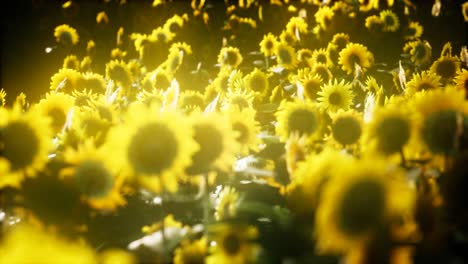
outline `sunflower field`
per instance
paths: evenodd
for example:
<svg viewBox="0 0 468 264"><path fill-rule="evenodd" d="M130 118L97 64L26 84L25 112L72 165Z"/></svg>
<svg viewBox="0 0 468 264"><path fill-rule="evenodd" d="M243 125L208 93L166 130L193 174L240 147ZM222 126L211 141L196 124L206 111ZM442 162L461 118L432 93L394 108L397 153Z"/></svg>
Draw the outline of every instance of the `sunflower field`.
<svg viewBox="0 0 468 264"><path fill-rule="evenodd" d="M4 21L7 34L3 34L0 101L0 263L50 263L103 264L162 263L190 264L207 263L349 264L468 263L468 48L468 1L442 0L148 0L42 1L21 1L41 17L40 23L30 19L43 33L33 33L21 44L9 41L21 32L15 28L27 19L10 15ZM23 60L20 54L25 46L40 50L40 57ZM12 73L18 68L34 70L34 75Z"/></svg>

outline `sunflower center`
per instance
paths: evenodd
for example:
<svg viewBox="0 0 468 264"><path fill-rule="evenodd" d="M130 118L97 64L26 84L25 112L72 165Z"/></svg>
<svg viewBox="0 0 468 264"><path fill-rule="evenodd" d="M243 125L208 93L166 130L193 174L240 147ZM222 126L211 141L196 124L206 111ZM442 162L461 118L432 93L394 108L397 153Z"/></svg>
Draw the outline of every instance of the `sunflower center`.
<svg viewBox="0 0 468 264"><path fill-rule="evenodd" d="M13 171L25 168L33 163L39 149L39 140L36 134L30 126L24 123L18 122L13 122L0 129L0 156L4 157L11 163L11 167Z"/></svg>
<svg viewBox="0 0 468 264"><path fill-rule="evenodd" d="M110 70L109 75L109 77L113 80L119 83L123 86L128 86L130 83L130 78L128 73L129 72L120 65L116 65Z"/></svg>
<svg viewBox="0 0 468 264"><path fill-rule="evenodd" d="M381 184L370 179L366 179L355 183L346 190L337 211L338 215L338 227L345 233L350 236L359 236L377 227L382 222L385 208L385 192Z"/></svg>
<svg viewBox="0 0 468 264"><path fill-rule="evenodd" d="M130 162L133 167L137 172L145 174L158 174L171 166L176 158L179 146L177 141L171 130L164 124L153 122L141 127L132 138L130 142L127 154Z"/></svg>
<svg viewBox="0 0 468 264"><path fill-rule="evenodd" d="M361 61L360 57L356 54L355 55L354 53L350 55L348 59L349 65L354 68L355 66L355 64L361 65Z"/></svg>
<svg viewBox="0 0 468 264"><path fill-rule="evenodd" d="M425 82L421 83L418 87L418 91L425 90L433 89L435 88L433 84L432 86L432 84L427 82Z"/></svg>
<svg viewBox="0 0 468 264"><path fill-rule="evenodd" d="M393 17L394 16L388 15L386 16L385 16L384 20L386 25L389 26L393 26L395 23L395 21Z"/></svg>
<svg viewBox="0 0 468 264"><path fill-rule="evenodd" d="M226 51L226 56L225 60L227 64L233 66L237 65L238 61L238 54L236 52L232 51L228 51L227 53Z"/></svg>
<svg viewBox="0 0 468 264"><path fill-rule="evenodd" d="M59 37L60 42L66 45L69 45L73 43L73 36L71 32L65 31L63 33L62 31Z"/></svg>
<svg viewBox="0 0 468 264"><path fill-rule="evenodd" d="M309 80L305 82L303 86L304 86L304 91L306 96L311 99L315 99L318 91L320 88L320 82L316 80Z"/></svg>
<svg viewBox="0 0 468 264"><path fill-rule="evenodd" d="M273 41L267 41L265 44L265 48L268 50L272 50L274 46Z"/></svg>
<svg viewBox="0 0 468 264"><path fill-rule="evenodd" d="M242 144L246 144L248 141L249 137L249 131L247 127L241 122L237 122L232 125L233 129L234 130L238 132L238 135L235 140Z"/></svg>
<svg viewBox="0 0 468 264"><path fill-rule="evenodd" d="M76 169L75 174L75 183L79 191L84 195L88 197L94 198L98 198L106 196L113 187L113 178L110 172L105 168L101 162L93 160L86 160L79 165Z"/></svg>
<svg viewBox="0 0 468 264"><path fill-rule="evenodd" d="M342 102L342 97L340 93L336 92L332 92L329 96L328 100L331 105L340 105Z"/></svg>
<svg viewBox="0 0 468 264"><path fill-rule="evenodd" d="M171 23L169 27L169 30L174 33L178 31L179 31L180 27L181 28L178 23Z"/></svg>
<svg viewBox="0 0 468 264"><path fill-rule="evenodd" d="M55 108L52 108L47 111L47 115L52 118L52 122L51 126L57 131L61 130L64 125L66 121L66 115L63 110L57 107L53 107Z"/></svg>
<svg viewBox="0 0 468 264"><path fill-rule="evenodd" d="M226 236L223 241L223 247L225 252L229 255L236 255L239 251L241 247L241 242L239 239L239 237L234 234L230 234Z"/></svg>
<svg viewBox="0 0 468 264"><path fill-rule="evenodd" d="M295 132L299 132L301 134L311 134L315 132L317 130L318 126L318 121L315 113L309 110L305 109L297 109L290 114L288 118L288 127L289 133Z"/></svg>
<svg viewBox="0 0 468 264"><path fill-rule="evenodd" d="M409 139L410 134L408 122L399 117L394 116L392 117L388 117L381 121L376 130L376 134L380 150L387 154L391 154L400 151Z"/></svg>
<svg viewBox="0 0 468 264"><path fill-rule="evenodd" d="M318 54L316 58L316 62L319 63L321 63L326 64L327 62L327 56L324 54Z"/></svg>
<svg viewBox="0 0 468 264"><path fill-rule="evenodd" d="M249 83L252 90L259 92L263 92L266 88L266 79L259 75L255 75L250 78Z"/></svg>
<svg viewBox="0 0 468 264"><path fill-rule="evenodd" d="M423 138L426 143L431 151L435 153L451 153L454 149L455 138L457 135L457 115L455 111L440 111L432 114L425 119L423 128L422 132Z"/></svg>
<svg viewBox="0 0 468 264"><path fill-rule="evenodd" d="M345 145L350 145L356 143L360 137L362 132L361 127L359 123L355 118L349 117L343 117L345 118L340 118L336 120L332 127L333 136L340 144Z"/></svg>
<svg viewBox="0 0 468 264"><path fill-rule="evenodd" d="M288 50L283 48L279 50L278 55L282 64L284 64L288 65L292 63L292 57L289 51Z"/></svg>
<svg viewBox="0 0 468 264"><path fill-rule="evenodd" d="M456 73L456 66L455 62L449 59L444 59L437 64L436 69L436 73L443 78L449 78L453 77Z"/></svg>
<svg viewBox="0 0 468 264"><path fill-rule="evenodd" d="M203 173L209 171L212 165L219 157L222 153L224 147L223 144L223 137L217 129L211 124L196 124L194 127L194 139L198 144L200 148L192 157L192 165L187 169L187 173L193 175Z"/></svg>

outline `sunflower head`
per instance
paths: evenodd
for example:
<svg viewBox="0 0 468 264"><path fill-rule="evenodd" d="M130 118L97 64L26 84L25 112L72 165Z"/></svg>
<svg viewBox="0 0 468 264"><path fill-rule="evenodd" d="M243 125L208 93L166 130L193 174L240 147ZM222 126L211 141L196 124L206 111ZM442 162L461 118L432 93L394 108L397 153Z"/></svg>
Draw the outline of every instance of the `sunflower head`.
<svg viewBox="0 0 468 264"><path fill-rule="evenodd" d="M283 30L280 35L279 37L280 41L280 43L283 43L290 46L294 46L297 42L298 41L296 35L285 30Z"/></svg>
<svg viewBox="0 0 468 264"><path fill-rule="evenodd" d="M423 27L420 23L416 21L411 21L413 22L410 22L405 32L405 39L409 40L418 39L422 36L423 32Z"/></svg>
<svg viewBox="0 0 468 264"><path fill-rule="evenodd" d="M61 68L58 72L51 77L50 90L54 91L58 91L71 92L76 89L79 89L78 85L80 81L82 78L81 74L77 71L73 69L63 68Z"/></svg>
<svg viewBox="0 0 468 264"><path fill-rule="evenodd" d="M277 43L278 43L277 37L270 33L269 32L266 36L265 34L262 40L259 44L260 48L260 52L261 52L266 56L270 56L274 55Z"/></svg>
<svg viewBox="0 0 468 264"><path fill-rule="evenodd" d="M336 45L338 50L341 50L346 47L346 45L350 42L350 38L348 34L344 33L336 33L333 37L331 43L332 43Z"/></svg>
<svg viewBox="0 0 468 264"><path fill-rule="evenodd" d="M175 34L180 31L184 24L184 22L183 18L176 14L177 15L172 16L171 18L167 19L164 25L164 28L165 30Z"/></svg>
<svg viewBox="0 0 468 264"><path fill-rule="evenodd" d="M459 128L458 122L459 114L452 110L448 110L444 111L438 111L433 113L426 117L423 123L422 130L420 131L422 139L426 144L431 152L437 154L445 154L447 155L453 153L456 149L456 142L458 138L458 133Z"/></svg>
<svg viewBox="0 0 468 264"><path fill-rule="evenodd" d="M405 93L409 95L413 95L416 92L426 90L436 89L440 87L440 76L437 75L431 72L425 71L418 73L414 73L412 79L406 84L406 88Z"/></svg>
<svg viewBox="0 0 468 264"><path fill-rule="evenodd" d="M239 147L238 153L244 154L248 154L249 150L257 150L260 141L257 136L260 130L259 124L255 119L256 113L254 109L250 108L245 108L241 110L238 108L229 108L227 112L233 131L237 134L235 137Z"/></svg>
<svg viewBox="0 0 468 264"><path fill-rule="evenodd" d="M315 64L312 69L312 73L317 75L322 79L323 83L327 83L332 80L333 75L329 68L326 65L322 64Z"/></svg>
<svg viewBox="0 0 468 264"><path fill-rule="evenodd" d="M109 62L106 65L106 77L111 80L115 81L117 84L122 86L123 87L128 88L131 84L133 80L133 77L128 66L125 62L121 61L114 60Z"/></svg>
<svg viewBox="0 0 468 264"><path fill-rule="evenodd" d="M67 55L69 56L65 57L62 68L67 69L80 70L80 62L77 57L76 55Z"/></svg>
<svg viewBox="0 0 468 264"><path fill-rule="evenodd" d="M429 64L432 58L432 49L428 42L427 41L419 40L415 40L417 41L412 41L407 43L404 48L404 50L410 54L410 60L417 65L422 66Z"/></svg>
<svg viewBox="0 0 468 264"><path fill-rule="evenodd" d="M256 68L252 71L252 72L245 76L245 85L248 90L252 90L253 91L262 97L263 97L264 93L265 95L269 89L269 84L268 75L262 71Z"/></svg>
<svg viewBox="0 0 468 264"><path fill-rule="evenodd" d="M320 134L322 126L321 114L319 110L318 105L310 101L295 101L291 102L283 101L280 106L280 107L276 113L277 120L276 133L285 141L292 133L298 133L300 136L305 135L311 139Z"/></svg>
<svg viewBox="0 0 468 264"><path fill-rule="evenodd" d="M460 90L464 90L466 95L467 92L468 94L468 70L464 69L460 70L455 78L455 87Z"/></svg>
<svg viewBox="0 0 468 264"><path fill-rule="evenodd" d="M218 62L221 66L226 67L226 66L232 68L232 69L236 68L242 63L243 59L243 58L238 48L234 47L223 47L220 51L219 55L218 56Z"/></svg>
<svg viewBox="0 0 468 264"><path fill-rule="evenodd" d="M317 49L313 51L312 57L310 61L311 66L312 65L319 64L323 64L329 67L333 66L333 63L328 55L328 53L326 49L322 48L321 49Z"/></svg>
<svg viewBox="0 0 468 264"><path fill-rule="evenodd" d="M431 65L430 70L432 73L436 74L441 77L444 82L446 82L452 80L453 78L459 70L460 68L460 62L458 58L453 56L447 55L449 56L442 56L438 59Z"/></svg>
<svg viewBox="0 0 468 264"><path fill-rule="evenodd" d="M79 40L79 36L75 28L69 26L69 25L64 24L56 27L54 31L54 37L56 38L56 42L66 46L69 45L75 45L77 44Z"/></svg>
<svg viewBox="0 0 468 264"><path fill-rule="evenodd" d="M389 32L396 32L399 28L400 25L398 17L395 13L390 10L384 10L380 12L380 18L383 23L383 30Z"/></svg>
<svg viewBox="0 0 468 264"><path fill-rule="evenodd" d="M74 101L73 97L67 94L61 93L48 93L45 98L41 100L36 106L36 110L40 112L45 116L49 117L51 121L51 127L55 133L61 131L65 125L67 121L69 113L72 109L74 105Z"/></svg>
<svg viewBox="0 0 468 264"><path fill-rule="evenodd" d="M171 42L175 35L170 31L166 28L162 27L159 27L155 29L154 28L151 34L151 36L155 38L158 42L163 43L167 43Z"/></svg>
<svg viewBox="0 0 468 264"><path fill-rule="evenodd" d="M355 43L348 43L344 49L340 51L339 56L339 63L342 67L343 70L349 74L354 73L356 69L356 64L363 70L371 67L374 61L373 54L369 51L368 51L367 47L361 44Z"/></svg>
<svg viewBox="0 0 468 264"><path fill-rule="evenodd" d="M174 252L174 259L173 257L174 264L205 264L205 259L208 253L207 242L206 238L204 237L200 239L193 241L183 240L178 248Z"/></svg>
<svg viewBox="0 0 468 264"><path fill-rule="evenodd" d="M227 186L222 189L218 195L216 202L215 213L215 217L218 221L223 220L229 219L235 217L240 198L239 194L236 189L232 187Z"/></svg>
<svg viewBox="0 0 468 264"><path fill-rule="evenodd" d="M321 6L315 14L314 16L317 23L323 30L327 30L331 25L335 14L334 10L328 6Z"/></svg>
<svg viewBox="0 0 468 264"><path fill-rule="evenodd" d="M302 90L302 94L303 94L305 98L312 100L316 100L318 96L317 96L323 83L322 79L321 78L318 74L314 74L310 73L298 80L298 84L299 86Z"/></svg>
<svg viewBox="0 0 468 264"><path fill-rule="evenodd" d="M343 146L352 145L357 143L361 137L363 133L363 123L362 116L358 114L355 110L350 110L345 112L343 111L338 112L333 118L333 122L331 126L332 137L335 141Z"/></svg>
<svg viewBox="0 0 468 264"><path fill-rule="evenodd" d="M328 84L323 85L318 93L319 97L318 100L323 108L327 110L330 113L334 113L340 109L345 110L349 109L353 103L354 94L353 93L351 84L346 82L343 79L340 83L336 78L334 81L329 81Z"/></svg>
<svg viewBox="0 0 468 264"><path fill-rule="evenodd" d="M295 51L293 47L288 45L281 42L277 45L276 46L275 53L278 65L284 68L285 69L294 69L296 65L296 60Z"/></svg>
<svg viewBox="0 0 468 264"><path fill-rule="evenodd" d="M369 31L374 32L382 32L384 27L384 21L379 16L375 15L370 15L372 16L368 16L365 21L365 26Z"/></svg>

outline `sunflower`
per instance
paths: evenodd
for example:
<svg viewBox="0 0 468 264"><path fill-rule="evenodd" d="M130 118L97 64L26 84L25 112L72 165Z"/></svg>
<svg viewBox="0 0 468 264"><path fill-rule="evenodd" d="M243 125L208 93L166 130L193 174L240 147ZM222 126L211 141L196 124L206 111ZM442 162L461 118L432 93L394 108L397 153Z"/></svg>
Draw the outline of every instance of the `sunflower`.
<svg viewBox="0 0 468 264"><path fill-rule="evenodd" d="M335 35L334 33L331 43L336 45L338 50L341 50L346 47L346 45L350 42L350 38L348 34L346 33L336 33Z"/></svg>
<svg viewBox="0 0 468 264"><path fill-rule="evenodd" d="M192 162L191 156L198 150L196 142L192 139L193 131L189 124L177 114L173 112L160 112L158 108L154 107L147 107L141 104L135 104L130 106L124 118L124 123L114 127L109 131L105 146L110 153L114 153L115 164L121 164L123 168L123 174L131 177L144 187L156 193L167 190L174 193L178 189L177 178Z"/></svg>
<svg viewBox="0 0 468 264"><path fill-rule="evenodd" d="M317 75L322 79L323 83L327 83L332 80L333 75L329 68L326 65L322 64L314 64L312 68L312 73L315 75Z"/></svg>
<svg viewBox="0 0 468 264"><path fill-rule="evenodd" d="M312 60L312 54L313 54L311 50L309 49L301 49L297 51L297 58L298 62L302 62L308 65L310 63L308 62L311 58Z"/></svg>
<svg viewBox="0 0 468 264"><path fill-rule="evenodd" d="M462 4L461 9L462 14L464 18L464 21L467 22L468 22L468 2L466 2Z"/></svg>
<svg viewBox="0 0 468 264"><path fill-rule="evenodd" d="M113 60L107 63L106 64L106 78L107 78L114 81L118 85L122 86L124 88L129 88L133 80L133 77L128 66L125 62L121 61Z"/></svg>
<svg viewBox="0 0 468 264"><path fill-rule="evenodd" d="M4 89L2 89L4 88L0 89L0 106L4 107L6 103L6 99L5 99L7 94L6 93Z"/></svg>
<svg viewBox="0 0 468 264"><path fill-rule="evenodd" d="M293 132L288 138L285 143L285 153L286 167L291 179L293 174L297 168L298 163L299 163L305 159L311 148L311 145L306 135L299 136L299 133Z"/></svg>
<svg viewBox="0 0 468 264"><path fill-rule="evenodd" d="M294 46L298 41L297 37L295 34L288 32L290 31L283 30L280 35L280 37L279 35L280 43L283 43L290 46Z"/></svg>
<svg viewBox="0 0 468 264"><path fill-rule="evenodd" d="M316 23L324 30L327 30L328 28L331 24L334 16L334 12L333 9L328 6L321 6L315 14L314 16L315 18Z"/></svg>
<svg viewBox="0 0 468 264"><path fill-rule="evenodd" d="M468 92L468 70L464 69L460 70L455 78L455 86L457 89L464 90L467 94Z"/></svg>
<svg viewBox="0 0 468 264"><path fill-rule="evenodd" d="M422 36L423 32L423 27L419 22L413 21L411 22L410 22L406 30L405 35L405 39L409 40L418 39Z"/></svg>
<svg viewBox="0 0 468 264"><path fill-rule="evenodd" d="M343 146L347 146L352 145L358 143L363 133L363 123L362 116L357 111L353 110L346 111L340 111L335 115L333 117L333 122L331 126L331 130L333 139L338 143Z"/></svg>
<svg viewBox="0 0 468 264"><path fill-rule="evenodd" d="M432 54L432 49L428 42L424 40L415 40L417 41L413 41L406 43L403 49L403 50L410 54L410 60L414 63L419 66L423 66L427 65L431 62Z"/></svg>
<svg viewBox="0 0 468 264"><path fill-rule="evenodd" d="M79 91L75 90L76 91L72 92L72 96L74 99L74 105L80 107L86 106L90 104L91 102L96 100L98 99L98 95L95 93L86 89L81 90L83 91Z"/></svg>
<svg viewBox="0 0 468 264"><path fill-rule="evenodd" d="M424 90L438 89L437 88L441 87L440 78L439 76L427 71L425 71L418 73L414 73L412 78L408 83L407 81L405 93L408 95L412 95L416 92Z"/></svg>
<svg viewBox="0 0 468 264"><path fill-rule="evenodd" d="M69 56L65 57L62 68L67 69L72 69L77 71L80 70L80 62L76 55L67 55Z"/></svg>
<svg viewBox="0 0 468 264"><path fill-rule="evenodd" d="M237 108L241 110L245 108L252 108L253 106L253 101L255 97L255 95L253 91L244 89L229 89L222 102L221 108L222 110L226 110L232 108Z"/></svg>
<svg viewBox="0 0 468 264"><path fill-rule="evenodd" d="M111 50L110 54L110 58L114 60L123 60L127 56L127 52L122 50L123 49L117 48L115 48Z"/></svg>
<svg viewBox="0 0 468 264"><path fill-rule="evenodd" d="M300 33L304 34L308 32L308 25L304 18L300 17L296 16L298 17L291 17L287 24L286 25L286 31L294 35L296 35Z"/></svg>
<svg viewBox="0 0 468 264"><path fill-rule="evenodd" d="M227 112L232 128L237 134L235 138L238 143L239 149L238 153L244 155L248 154L249 150L257 150L260 143L260 139L257 136L260 131L259 123L255 119L255 110L251 108L245 108L241 110L238 108L229 108Z"/></svg>
<svg viewBox="0 0 468 264"><path fill-rule="evenodd" d="M430 68L430 71L435 74L436 74L441 77L442 81L446 82L452 80L453 78L460 69L460 63L459 59L455 56L447 55L439 57L436 61L434 61Z"/></svg>
<svg viewBox="0 0 468 264"><path fill-rule="evenodd" d="M82 72L86 72L87 73L92 72L92 66L93 62L90 56L85 56L81 61L79 65L80 68Z"/></svg>
<svg viewBox="0 0 468 264"><path fill-rule="evenodd" d="M398 17L395 13L390 10L382 10L379 15L381 19L383 22L383 30L387 32L396 32L399 28L400 25Z"/></svg>
<svg viewBox="0 0 468 264"><path fill-rule="evenodd" d="M214 242L212 247L210 249L211 255L206 258L206 264L223 263L246 263L253 261L258 251L258 246L252 242L258 237L258 232L256 228L252 226L222 224L218 224L209 228L209 238L212 238Z"/></svg>
<svg viewBox="0 0 468 264"><path fill-rule="evenodd" d="M217 198L215 202L216 206L215 207L215 217L217 221L229 219L235 217L237 209L240 199L239 194L235 188L227 186L225 186L219 193Z"/></svg>
<svg viewBox="0 0 468 264"><path fill-rule="evenodd" d="M109 19L106 13L107 12L102 11L100 12L96 15L96 23L99 24L107 24L109 21Z"/></svg>
<svg viewBox="0 0 468 264"><path fill-rule="evenodd" d="M207 246L207 242L205 237L201 238L201 239L193 241L183 240L178 248L176 248L174 252L174 256L173 260L174 264L205 264L205 257L207 256L208 252Z"/></svg>
<svg viewBox="0 0 468 264"><path fill-rule="evenodd" d="M339 56L339 63L344 71L348 74L356 73L355 72L357 64L362 70L364 70L372 66L374 59L373 54L369 51L368 51L367 47L361 44L355 43L348 43L344 49L340 51Z"/></svg>
<svg viewBox="0 0 468 264"><path fill-rule="evenodd" d="M268 75L262 71L256 68L253 71L244 77L246 89L253 91L261 98L269 91L269 84Z"/></svg>
<svg viewBox="0 0 468 264"><path fill-rule="evenodd" d="M176 35L169 30L169 29L161 27L159 27L155 29L154 28L151 34L151 36L155 38L158 42L164 43L168 43L172 41L172 40L175 36Z"/></svg>
<svg viewBox="0 0 468 264"><path fill-rule="evenodd" d="M372 16L368 16L365 20L365 26L369 31L374 32L379 32L383 31L384 25L384 21L382 21L381 17L380 17L376 15L370 15Z"/></svg>
<svg viewBox="0 0 468 264"><path fill-rule="evenodd" d="M238 48L234 47L223 47L220 51L220 52L218 56L218 63L223 67L229 67L233 69L238 67L242 62L243 58Z"/></svg>
<svg viewBox="0 0 468 264"><path fill-rule="evenodd" d="M317 95L323 83L322 79L318 74L314 74L310 73L297 80L296 84L298 88L300 91L298 89L298 94L302 94L305 98L312 100L316 100L317 99Z"/></svg>
<svg viewBox="0 0 468 264"><path fill-rule="evenodd" d="M197 175L209 172L214 169L225 171L229 171L235 159L235 153L238 149L235 134L230 125L229 121L223 118L221 114L215 112L211 112L204 115L197 113L193 113L191 116L191 121L194 133L193 136L193 140L199 145L199 149L192 156L192 162L191 166L187 167L185 171L188 175Z"/></svg>
<svg viewBox="0 0 468 264"><path fill-rule="evenodd" d="M172 16L171 18L167 19L163 27L165 30L175 34L180 31L180 29L184 26L184 22L183 18L176 14L177 15Z"/></svg>
<svg viewBox="0 0 468 264"><path fill-rule="evenodd" d="M97 73L91 72L86 72L88 73L84 73L80 79L77 84L77 90L82 91L89 89L91 91L95 93L104 93L106 90L106 82L103 76Z"/></svg>
<svg viewBox="0 0 468 264"><path fill-rule="evenodd" d="M271 56L275 54L276 46L278 43L277 37L270 33L266 34L268 35L264 35L262 40L259 44L260 48L260 52L264 54L264 56Z"/></svg>
<svg viewBox="0 0 468 264"><path fill-rule="evenodd" d="M404 108L392 105L389 105L385 107L376 109L373 115L373 119L369 123L366 128L366 140L364 141L371 143L371 146L381 153L389 155L402 151L403 147L409 143L413 133L413 123L411 118L408 114L408 111Z"/></svg>
<svg viewBox="0 0 468 264"><path fill-rule="evenodd" d="M125 205L125 201L120 192L123 183L123 179L116 171L117 166L112 163L112 159L103 149L99 149L95 147L91 140L87 140L78 147L77 151L71 148L67 148L64 154L64 159L67 164L67 166L61 170L61 175L66 178L70 178L81 195L83 200L87 202L92 208L99 210L114 210L119 206Z"/></svg>
<svg viewBox="0 0 468 264"><path fill-rule="evenodd" d="M170 74L174 74L182 63L183 59L183 56L184 52L179 50L172 50L169 54L165 62L163 62L162 67L164 67Z"/></svg>
<svg viewBox="0 0 468 264"><path fill-rule="evenodd" d="M190 45L184 42L175 42L177 43L173 43L169 49L169 51L170 53L176 51L181 51L185 54L183 55L188 55L192 54L192 49Z"/></svg>
<svg viewBox="0 0 468 264"><path fill-rule="evenodd" d="M303 216L307 219L313 216L315 211L320 203L322 193L327 184L328 181L339 172L341 167L345 166L352 161L352 156L327 148L318 154L310 154L306 156L304 160L297 163L297 167L291 175L292 179L290 184L287 187L287 193L286 198L288 203L288 207L298 216ZM340 164L340 166L336 166L336 164Z"/></svg>
<svg viewBox="0 0 468 264"><path fill-rule="evenodd" d="M312 65L319 64L323 64L330 68L331 67L333 66L333 63L329 57L328 54L327 50L323 48L319 49L317 49L313 51L312 57L310 61L311 66Z"/></svg>
<svg viewBox="0 0 468 264"><path fill-rule="evenodd" d="M319 252L340 253L346 252L353 248L367 244L375 233L393 219L400 217L405 213L410 213L414 205L414 197L405 180L404 172L396 168L389 168L388 162L374 157L345 164L336 170L335 176L330 178L322 193L315 218L316 224L317 248Z"/></svg>
<svg viewBox="0 0 468 264"><path fill-rule="evenodd" d="M275 115L277 119L276 134L280 136L281 140L286 141L292 133L297 133L301 136L305 134L308 138L313 139L318 136L322 129L322 120L318 105L315 103L307 100L303 101L296 100L291 102L283 101Z"/></svg>
<svg viewBox="0 0 468 264"><path fill-rule="evenodd" d="M197 109L200 111L204 109L205 109L205 100L204 95L197 91L189 90L185 91L184 91L180 94L180 98L178 102L179 104L179 108L187 110L191 109L192 110Z"/></svg>
<svg viewBox="0 0 468 264"><path fill-rule="evenodd" d="M102 105L90 107L84 107L74 113L72 127L76 132L84 138L91 140L96 146L102 145L105 141L108 132L110 128L113 124L114 118L114 112Z"/></svg>
<svg viewBox="0 0 468 264"><path fill-rule="evenodd" d="M30 111L24 112L18 107L13 107L12 109L0 108L0 172L2 176L0 178L0 189L5 186L19 187L20 183L24 176L33 176L44 167L47 161L49 152L51 148L52 138L48 119L43 116L37 111Z"/></svg>
<svg viewBox="0 0 468 264"><path fill-rule="evenodd" d="M79 40L79 36L75 28L69 26L69 25L64 24L57 26L54 30L54 35L56 39L56 42L65 45L75 45L77 44Z"/></svg>
<svg viewBox="0 0 468 264"><path fill-rule="evenodd" d="M278 45L276 45L275 54L277 61L278 65L284 68L285 69L294 69L296 65L296 59L295 52L294 48L286 44L282 43L278 43Z"/></svg>
<svg viewBox="0 0 468 264"><path fill-rule="evenodd" d="M59 91L70 92L78 88L77 85L81 78L82 78L81 74L77 71L72 69L62 68L59 71L51 77L50 90L55 91Z"/></svg>
<svg viewBox="0 0 468 264"><path fill-rule="evenodd" d="M66 123L69 113L72 109L74 105L74 101L73 97L67 94L61 93L48 93L44 99L40 100L38 104L34 108L45 116L48 116L51 120L51 126L52 130L56 133L60 132L64 127Z"/></svg>
<svg viewBox="0 0 468 264"><path fill-rule="evenodd" d="M352 90L352 85L342 80L339 84L337 78L333 81L329 81L328 84L324 84L321 89L318 93L319 98L318 99L322 108L327 110L330 113L336 112L340 109L347 110L352 106L353 102L354 94Z"/></svg>

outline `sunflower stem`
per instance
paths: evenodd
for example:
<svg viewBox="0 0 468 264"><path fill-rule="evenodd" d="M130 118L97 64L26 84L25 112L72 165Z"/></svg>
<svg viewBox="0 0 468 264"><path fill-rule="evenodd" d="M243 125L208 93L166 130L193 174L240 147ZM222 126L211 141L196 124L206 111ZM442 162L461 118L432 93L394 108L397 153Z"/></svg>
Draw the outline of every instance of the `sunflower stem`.
<svg viewBox="0 0 468 264"><path fill-rule="evenodd" d="M406 158L402 147L400 150L401 161L401 165L403 168L407 168L407 163Z"/></svg>
<svg viewBox="0 0 468 264"><path fill-rule="evenodd" d="M265 66L266 68L264 69L268 69L269 67L269 61L268 56L264 56L265 60Z"/></svg>
<svg viewBox="0 0 468 264"><path fill-rule="evenodd" d="M207 232L207 225L209 224L210 220L210 212L211 204L209 194L209 189L208 174L206 173L204 174L203 175L203 220L205 235Z"/></svg>

